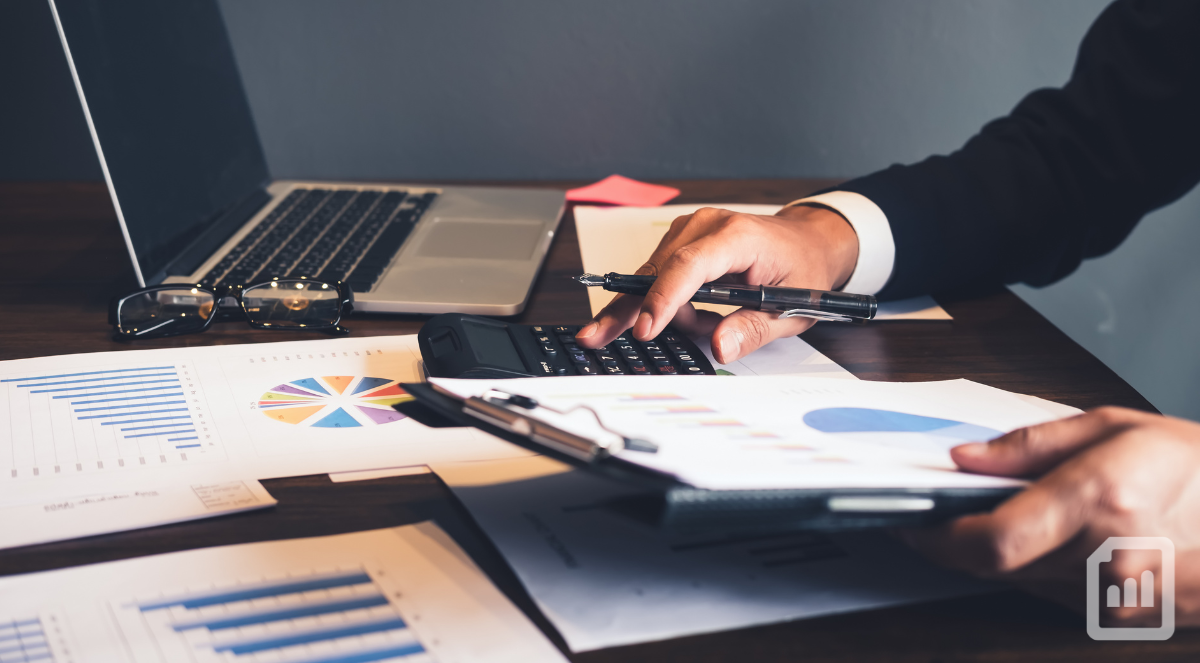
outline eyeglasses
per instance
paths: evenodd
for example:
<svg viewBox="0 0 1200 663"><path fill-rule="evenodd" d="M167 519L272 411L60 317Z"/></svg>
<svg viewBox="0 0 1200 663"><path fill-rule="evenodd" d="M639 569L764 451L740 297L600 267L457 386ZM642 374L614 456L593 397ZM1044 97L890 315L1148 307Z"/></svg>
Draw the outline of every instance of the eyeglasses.
<svg viewBox="0 0 1200 663"><path fill-rule="evenodd" d="M109 309L109 323L113 325L115 339L154 338L206 331L217 318L226 319L243 318L254 328L305 331L327 331L333 334L345 334L349 331L338 323L354 309L352 289L340 281L331 283L303 278L276 278L259 284L210 287L197 284L165 284L146 288L112 300Z"/></svg>

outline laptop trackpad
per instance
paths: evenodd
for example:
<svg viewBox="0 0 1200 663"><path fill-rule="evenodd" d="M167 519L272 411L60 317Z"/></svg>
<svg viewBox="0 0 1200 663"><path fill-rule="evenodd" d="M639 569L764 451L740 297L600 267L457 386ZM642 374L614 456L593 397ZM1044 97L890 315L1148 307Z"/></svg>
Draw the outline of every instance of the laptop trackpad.
<svg viewBox="0 0 1200 663"><path fill-rule="evenodd" d="M530 221L497 221L451 218L436 218L432 227L426 235L417 250L416 257L484 259L527 261L531 258L541 236L542 224Z"/></svg>

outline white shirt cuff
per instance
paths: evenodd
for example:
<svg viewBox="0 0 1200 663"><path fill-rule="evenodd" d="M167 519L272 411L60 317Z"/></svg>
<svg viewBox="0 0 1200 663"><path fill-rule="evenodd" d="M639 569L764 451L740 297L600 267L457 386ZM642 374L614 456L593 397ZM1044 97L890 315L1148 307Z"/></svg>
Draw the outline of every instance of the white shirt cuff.
<svg viewBox="0 0 1200 663"><path fill-rule="evenodd" d="M837 212L847 220L857 234L859 245L858 259L853 273L841 290L848 293L874 295L884 288L890 277L894 266L895 246L889 223L883 211L871 200L860 194L847 191L833 191L790 202L786 207L810 203L830 208Z"/></svg>

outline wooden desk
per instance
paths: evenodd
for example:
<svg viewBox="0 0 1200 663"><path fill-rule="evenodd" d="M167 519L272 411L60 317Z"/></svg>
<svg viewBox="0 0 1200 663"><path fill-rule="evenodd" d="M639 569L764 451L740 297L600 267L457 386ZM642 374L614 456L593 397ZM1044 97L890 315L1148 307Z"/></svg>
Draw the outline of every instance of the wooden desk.
<svg viewBox="0 0 1200 663"><path fill-rule="evenodd" d="M1200 631L1181 631L1165 643L1096 643L1089 639L1081 616L1013 591L992 595L759 627L574 655L575 661L893 661L1178 661L1200 659ZM105 188L96 184L6 184L0 184L0 359L138 348L265 342L300 338L229 323L203 334L124 345L112 342L104 319L108 297L136 286ZM941 301L956 319L953 323L903 322L863 326L819 325L804 336L809 342L863 379L904 381L967 377L993 386L1048 398L1086 409L1108 403L1153 410L1149 403L1116 375L1007 290L966 301ZM430 475L334 485L324 475L264 481L279 503L275 510L0 552L0 574L15 574L201 547L356 531L434 519L458 540L513 600L557 640L501 557L439 481ZM527 311L518 320L525 323L578 324L590 318L585 294L567 278L582 272L574 224L568 215L559 231ZM829 184L822 180L670 181L685 192L678 202L733 202L783 203ZM352 319L348 325L357 336L415 333L423 321L421 317L388 315Z"/></svg>

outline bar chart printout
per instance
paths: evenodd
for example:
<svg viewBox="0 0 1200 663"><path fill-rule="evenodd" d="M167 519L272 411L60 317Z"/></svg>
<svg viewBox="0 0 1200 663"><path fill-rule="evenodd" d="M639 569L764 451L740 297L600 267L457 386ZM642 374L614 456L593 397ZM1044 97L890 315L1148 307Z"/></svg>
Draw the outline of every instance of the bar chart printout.
<svg viewBox="0 0 1200 663"><path fill-rule="evenodd" d="M117 470L127 467L187 463L225 457L201 386L191 361L137 365L118 365L66 368L22 375L0 375L0 476L9 479Z"/></svg>
<svg viewBox="0 0 1200 663"><path fill-rule="evenodd" d="M170 553L32 574L0 577L0 628L19 629L30 655L23 659L0 653L0 662L35 660L62 663L495 663L567 663L561 652L490 581L450 537L430 521L401 527L328 536L242 544ZM33 648L48 640L53 659L39 658L46 651Z"/></svg>
<svg viewBox="0 0 1200 663"><path fill-rule="evenodd" d="M124 635L136 651L161 653L162 660L207 662L270 661L293 663L365 663L379 661L425 662L434 660L380 587L363 567L293 575L278 579L240 583L222 588L183 592L169 596L113 604L113 608ZM138 661L159 659L137 656Z"/></svg>
<svg viewBox="0 0 1200 663"><path fill-rule="evenodd" d="M22 663L35 662L52 663L57 660L52 649L52 645L41 618L34 616L0 620L0 663Z"/></svg>

